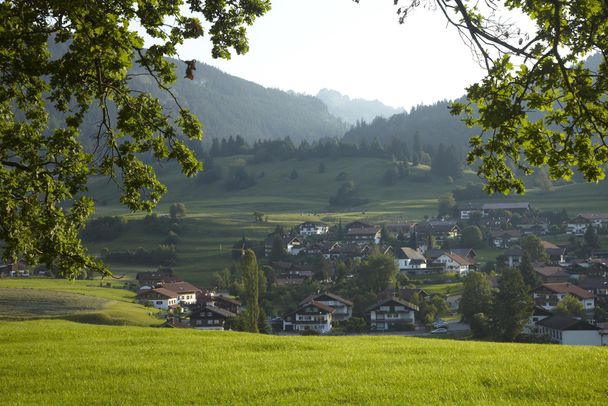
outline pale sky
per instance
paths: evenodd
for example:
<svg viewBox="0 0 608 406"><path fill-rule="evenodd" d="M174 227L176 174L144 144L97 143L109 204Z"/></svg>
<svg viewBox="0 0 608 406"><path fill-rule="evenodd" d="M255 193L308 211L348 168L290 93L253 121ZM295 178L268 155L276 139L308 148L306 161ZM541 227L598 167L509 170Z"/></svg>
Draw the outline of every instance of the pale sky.
<svg viewBox="0 0 608 406"><path fill-rule="evenodd" d="M180 59L196 59L215 66L228 73L260 84L264 86L314 95L322 88L334 89L353 98L377 99L390 106L410 108L419 104L427 104L444 99L454 99L464 94L465 87L483 78L483 71L474 60L469 50L452 27L448 27L439 11L419 9L407 18L403 25L399 24L393 0L362 0L358 5L351 0L272 0L272 11L256 21L248 31L250 50L245 56L234 55L231 61L215 60L211 58L209 43L202 39L188 41L180 50Z"/></svg>

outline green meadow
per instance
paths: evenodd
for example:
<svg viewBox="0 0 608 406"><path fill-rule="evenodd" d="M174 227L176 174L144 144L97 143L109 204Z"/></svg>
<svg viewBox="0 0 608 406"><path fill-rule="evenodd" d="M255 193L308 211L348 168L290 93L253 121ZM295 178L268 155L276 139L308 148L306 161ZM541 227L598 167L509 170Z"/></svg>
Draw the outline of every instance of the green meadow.
<svg viewBox="0 0 608 406"><path fill-rule="evenodd" d="M158 311L135 303L135 293L124 288L125 282L113 282L105 280L70 281L58 279L47 279L26 278L22 279L0 279L0 320L62 319L85 323L119 325L151 326L161 324L162 320L154 315Z"/></svg>
<svg viewBox="0 0 608 406"><path fill-rule="evenodd" d="M282 337L223 332L87 325L55 321L0 322L0 377L0 405L37 404L103 405L220 404L510 404L605 404L608 397L608 353L605 348L486 343L384 336L348 337Z"/></svg>

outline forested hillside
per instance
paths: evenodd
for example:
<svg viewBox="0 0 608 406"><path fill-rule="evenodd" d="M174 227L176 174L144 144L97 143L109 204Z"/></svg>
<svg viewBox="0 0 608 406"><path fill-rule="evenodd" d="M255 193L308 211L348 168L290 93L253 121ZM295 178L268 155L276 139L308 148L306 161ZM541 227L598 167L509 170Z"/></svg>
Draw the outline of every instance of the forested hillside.
<svg viewBox="0 0 608 406"><path fill-rule="evenodd" d="M369 141L376 139L383 144L389 143L393 138L413 144L414 134L418 133L423 144L428 145L436 145L440 143L462 147L468 146L468 140L470 136L476 133L474 129L467 128L457 117L451 115L448 109L449 101L442 101L432 105L413 108L409 113L396 114L388 118L376 117L371 123L365 122L359 122L345 134L344 141L351 142L359 142L365 139Z"/></svg>
<svg viewBox="0 0 608 406"><path fill-rule="evenodd" d="M245 140L253 142L258 139L273 139L289 137L296 142L304 140L310 141L328 137L342 137L348 126L339 119L329 113L325 104L316 97L267 88L252 82L225 73L211 66L197 62L193 80L184 78L186 63L174 60L178 79L171 87L173 92L181 104L191 110L203 124L207 143L212 138L227 138L231 136L241 135ZM159 98L168 107L174 106L174 102L166 92L161 92L153 78L146 75L138 76L144 71L134 71L137 75L132 78L132 88L138 91L150 92ZM99 121L98 110L93 109L86 117L82 130L86 140L97 133L97 126ZM57 127L62 125L61 115L51 109L50 127ZM50 42L51 53L58 55L63 52L62 47Z"/></svg>

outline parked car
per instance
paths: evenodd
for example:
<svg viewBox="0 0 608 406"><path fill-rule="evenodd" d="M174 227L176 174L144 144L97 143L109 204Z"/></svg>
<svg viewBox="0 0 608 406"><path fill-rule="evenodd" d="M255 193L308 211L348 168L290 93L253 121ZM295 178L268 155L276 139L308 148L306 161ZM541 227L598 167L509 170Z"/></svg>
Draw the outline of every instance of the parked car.
<svg viewBox="0 0 608 406"><path fill-rule="evenodd" d="M432 324L433 328L437 329L440 328L448 328L448 323L445 321L440 319L436 319Z"/></svg>
<svg viewBox="0 0 608 406"><path fill-rule="evenodd" d="M448 332L448 329L444 327L440 327L442 328L438 328L431 331L431 334L444 334Z"/></svg>

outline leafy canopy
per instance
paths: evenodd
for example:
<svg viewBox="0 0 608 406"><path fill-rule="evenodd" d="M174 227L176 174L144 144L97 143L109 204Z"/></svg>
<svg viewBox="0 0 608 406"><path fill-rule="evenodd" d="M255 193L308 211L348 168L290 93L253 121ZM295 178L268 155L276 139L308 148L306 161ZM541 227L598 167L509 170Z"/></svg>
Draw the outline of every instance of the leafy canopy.
<svg viewBox="0 0 608 406"><path fill-rule="evenodd" d="M487 182L485 187L488 192L524 192L524 184L518 175L534 173L534 169L546 165L552 179L570 179L576 169L589 181L604 180L608 154L607 138L608 130L608 68L605 59L608 48L608 9L602 0L504 0L394 0L401 24L411 12L420 7L434 8L458 31L487 73L484 80L467 88L467 101L452 103L451 110L452 114L463 115L467 125L480 128L482 132L470 140L469 164L478 162L477 174ZM528 18L534 27L527 32L509 17L517 12ZM584 59L595 53L600 55L598 66L585 66Z"/></svg>
<svg viewBox="0 0 608 406"><path fill-rule="evenodd" d="M158 180L153 167L141 160L145 154L159 160L173 159L179 162L185 175L192 176L203 167L184 142L188 139L200 140L203 134L201 124L171 93L169 86L176 79L175 66L165 58L177 56L176 47L188 39L209 36L213 44L212 57L230 58L232 48L239 54L247 51L246 27L270 9L270 0L128 0L106 1L14 0L0 2L0 187L0 235L4 248L3 259L14 261L20 257L31 263L53 264L69 276L74 276L88 267L107 275L109 271L101 262L88 256L79 239L79 232L94 209L94 202L86 195L88 178L99 175L114 179L122 189L121 202L132 210L152 210L166 189ZM148 74L158 87L167 91L173 103L166 105L150 94L133 89L131 78ZM90 109L99 115L99 124L94 134L81 133L79 128ZM54 109L62 114L63 122L49 126L48 109ZM192 79L196 68L194 61L185 61L185 76ZM141 30L151 37L154 45L145 50ZM50 41L65 51L58 55L49 52ZM86 144L95 145L90 149L85 148Z"/></svg>

